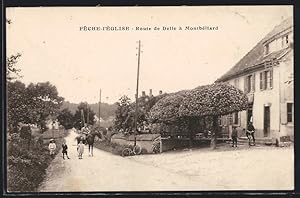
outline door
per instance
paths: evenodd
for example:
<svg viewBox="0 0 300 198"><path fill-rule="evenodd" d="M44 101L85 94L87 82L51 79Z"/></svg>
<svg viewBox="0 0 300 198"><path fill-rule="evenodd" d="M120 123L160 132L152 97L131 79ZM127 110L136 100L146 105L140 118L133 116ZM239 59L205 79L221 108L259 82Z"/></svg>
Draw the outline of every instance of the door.
<svg viewBox="0 0 300 198"><path fill-rule="evenodd" d="M247 116L247 127L251 121L252 122L253 122L253 118L252 115L253 117L253 112L252 105L248 107Z"/></svg>
<svg viewBox="0 0 300 198"><path fill-rule="evenodd" d="M268 137L270 134L270 108L269 106L265 106L264 109L264 137Z"/></svg>

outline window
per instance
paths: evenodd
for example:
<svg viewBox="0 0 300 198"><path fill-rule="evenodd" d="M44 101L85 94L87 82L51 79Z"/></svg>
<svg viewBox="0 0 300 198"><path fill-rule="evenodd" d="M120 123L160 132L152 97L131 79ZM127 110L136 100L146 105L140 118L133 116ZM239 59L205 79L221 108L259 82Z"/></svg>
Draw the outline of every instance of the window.
<svg viewBox="0 0 300 198"><path fill-rule="evenodd" d="M269 48L269 44L266 44L265 47L265 55L269 54L269 50L270 52Z"/></svg>
<svg viewBox="0 0 300 198"><path fill-rule="evenodd" d="M288 46L289 42L289 35L286 35L282 37L282 48L284 48Z"/></svg>
<svg viewBox="0 0 300 198"><path fill-rule="evenodd" d="M244 89L245 93L254 92L255 90L255 75L253 74L246 76L245 81Z"/></svg>
<svg viewBox="0 0 300 198"><path fill-rule="evenodd" d="M291 122L289 123L293 122L293 114L294 108L293 103L287 103L287 121L288 123Z"/></svg>
<svg viewBox="0 0 300 198"><path fill-rule="evenodd" d="M271 89L273 86L273 71L271 70L266 70L268 71L264 71L260 73L260 89L262 90Z"/></svg>
<svg viewBox="0 0 300 198"><path fill-rule="evenodd" d="M233 119L234 117L233 121L233 124L238 125L239 123L239 119L238 112L234 112L236 113L233 113Z"/></svg>

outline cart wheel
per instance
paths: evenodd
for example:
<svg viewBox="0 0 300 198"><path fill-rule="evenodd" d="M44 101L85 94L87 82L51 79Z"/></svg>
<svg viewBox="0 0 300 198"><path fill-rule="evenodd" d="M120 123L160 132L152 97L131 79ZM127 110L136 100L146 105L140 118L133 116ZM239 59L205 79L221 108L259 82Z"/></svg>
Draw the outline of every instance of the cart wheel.
<svg viewBox="0 0 300 198"><path fill-rule="evenodd" d="M128 148L124 148L126 149L123 149L122 153L122 157L125 157L130 155L131 151L132 150Z"/></svg>
<svg viewBox="0 0 300 198"><path fill-rule="evenodd" d="M133 152L136 156L137 155L141 154L141 150L142 150L140 146L138 145L136 145L135 147L134 145Z"/></svg>

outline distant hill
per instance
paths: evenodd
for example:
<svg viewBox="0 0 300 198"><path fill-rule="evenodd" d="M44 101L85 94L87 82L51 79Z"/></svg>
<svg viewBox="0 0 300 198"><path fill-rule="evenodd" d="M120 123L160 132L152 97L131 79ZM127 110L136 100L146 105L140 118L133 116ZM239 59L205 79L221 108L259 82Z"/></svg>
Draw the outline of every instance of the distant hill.
<svg viewBox="0 0 300 198"><path fill-rule="evenodd" d="M101 103L101 118L105 120L109 119L110 118L115 116L115 112L117 108L117 106L118 105L114 104ZM62 105L61 109L67 108L74 114L76 111L79 104L73 103L67 102L69 101L64 101ZM99 108L98 103L94 104L89 104L89 105L94 113L97 115L98 115Z"/></svg>

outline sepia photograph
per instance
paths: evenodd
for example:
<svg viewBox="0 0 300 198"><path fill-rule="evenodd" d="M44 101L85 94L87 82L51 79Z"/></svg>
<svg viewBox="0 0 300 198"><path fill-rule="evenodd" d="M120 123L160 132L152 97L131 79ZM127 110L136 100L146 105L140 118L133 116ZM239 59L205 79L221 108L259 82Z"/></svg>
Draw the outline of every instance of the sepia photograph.
<svg viewBox="0 0 300 198"><path fill-rule="evenodd" d="M227 191L291 191L295 190L294 151L294 20L293 5L245 6L166 6L104 7L100 5L92 7L6 7L6 14L6 124L6 193L11 193L116 192Z"/></svg>

